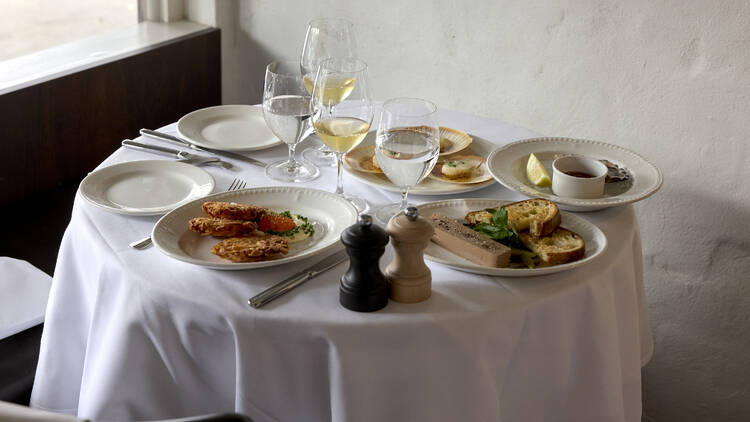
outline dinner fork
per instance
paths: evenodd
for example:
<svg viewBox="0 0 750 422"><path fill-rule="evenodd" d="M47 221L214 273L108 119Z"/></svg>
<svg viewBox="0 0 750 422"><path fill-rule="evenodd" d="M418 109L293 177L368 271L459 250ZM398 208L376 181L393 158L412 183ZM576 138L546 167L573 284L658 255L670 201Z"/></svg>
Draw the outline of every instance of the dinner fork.
<svg viewBox="0 0 750 422"><path fill-rule="evenodd" d="M151 236L149 236L134 242L130 243L129 246L135 249L142 250L146 248L152 244L152 240ZM246 187L246 182L239 178L235 178L227 189L226 192L243 189Z"/></svg>

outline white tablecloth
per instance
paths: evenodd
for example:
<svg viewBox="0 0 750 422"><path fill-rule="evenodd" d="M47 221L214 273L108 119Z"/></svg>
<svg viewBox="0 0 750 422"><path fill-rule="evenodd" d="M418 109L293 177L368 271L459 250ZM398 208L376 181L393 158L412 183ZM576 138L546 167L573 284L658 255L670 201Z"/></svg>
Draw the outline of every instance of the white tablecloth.
<svg viewBox="0 0 750 422"><path fill-rule="evenodd" d="M641 406L641 367L650 357L652 346L643 293L641 242L633 208L628 206L580 215L602 228L610 245L599 259L578 269L538 278L502 278L463 273L432 263L433 295L427 302L409 305L392 302L376 313L354 313L338 305L338 280L348 267L342 264L259 310L248 308L247 298L315 262L316 258L282 267L236 272L211 270L170 259L154 248L138 252L127 245L149 232L158 217L135 217L112 214L92 206L78 197L61 247L46 317L39 365L32 397L32 406L98 420L154 419L227 411L243 412L258 421L388 421L392 420L457 421L640 421ZM450 111L439 111L439 124L463 129L500 145L535 134L493 120ZM217 191L225 190L235 175L245 178L251 187L278 184L265 179L262 169L237 162L240 173L204 166L217 180ZM345 175L345 190L367 197L374 206L396 201L399 195L366 186ZM511 200L523 198L498 184L460 197L486 197ZM155 157L145 153L120 149L101 165ZM335 168L325 168L321 178L303 185L329 190L335 187ZM266 161L285 156L285 145L252 155ZM414 196L414 203L446 198ZM390 248L380 263L385 266L393 256ZM312 144L305 140L300 150Z"/></svg>

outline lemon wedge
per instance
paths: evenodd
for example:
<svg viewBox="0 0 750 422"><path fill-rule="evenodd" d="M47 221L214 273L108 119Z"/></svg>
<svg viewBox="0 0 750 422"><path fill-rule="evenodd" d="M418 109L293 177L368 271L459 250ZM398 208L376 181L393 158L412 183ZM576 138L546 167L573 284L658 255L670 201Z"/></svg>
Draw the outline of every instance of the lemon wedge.
<svg viewBox="0 0 750 422"><path fill-rule="evenodd" d="M529 158L527 162L526 170L527 178L535 185L541 187L547 187L551 185L551 180L549 175L542 164L536 156L532 153L529 153Z"/></svg>

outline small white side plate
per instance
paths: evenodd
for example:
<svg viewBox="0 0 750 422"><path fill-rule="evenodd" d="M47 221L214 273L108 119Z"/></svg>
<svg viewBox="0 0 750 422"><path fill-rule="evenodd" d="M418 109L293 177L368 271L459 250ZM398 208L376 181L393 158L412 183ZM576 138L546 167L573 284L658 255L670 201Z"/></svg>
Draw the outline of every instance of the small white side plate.
<svg viewBox="0 0 750 422"><path fill-rule="evenodd" d="M426 177L423 181L409 190L409 195L450 195L460 193L475 191L494 184L496 180L490 179L482 182L465 184L445 182L437 179ZM370 173L356 170L347 164L346 160L344 160L344 169L351 176L368 185L388 191L397 192L401 193L401 189L393 184L384 173ZM471 145L472 153L486 158L498 145L472 134L473 141ZM371 131L360 144L360 146L374 145L375 141L376 131Z"/></svg>
<svg viewBox="0 0 750 422"><path fill-rule="evenodd" d="M607 245L606 236L596 225L574 214L562 211L561 216L561 226L579 234L585 240L585 256L580 260L560 265L530 269L516 268L498 268L481 266L455 254L433 242L429 243L425 251L425 258L458 270L473 273L510 277L526 277L556 273L578 267L589 263L602 253ZM455 219L463 219L468 212L496 207L512 202L494 199L453 199L426 203L418 206L420 215L427 217L435 213L439 213Z"/></svg>
<svg viewBox="0 0 750 422"><path fill-rule="evenodd" d="M203 170L191 165L174 161L156 160L143 160L112 165L93 172L82 180L79 190L81 196L91 204L111 212L129 215L161 215L189 201L208 195L213 191L215 184L213 177Z"/></svg>
<svg viewBox="0 0 750 422"><path fill-rule="evenodd" d="M205 267L222 270L245 270L280 265L309 257L340 247L340 236L342 231L357 221L358 215L356 208L347 200L333 193L316 189L296 187L261 187L215 194L183 205L161 218L153 229L152 238L156 247L163 253L178 260ZM209 236L201 236L189 229L189 222L192 218L205 216L201 207L204 201L225 201L263 206L278 212L289 210L293 213L305 216L314 225L316 232L312 238L297 244L292 244L288 254L276 259L257 262L238 263L223 259L211 253L211 248L222 240Z"/></svg>
<svg viewBox="0 0 750 422"><path fill-rule="evenodd" d="M569 138L548 137L521 140L506 145L497 149L490 154L487 161L488 169L495 179L505 187L530 197L541 197L555 202L560 209L572 211L593 211L609 207L624 205L645 199L658 191L662 184L663 178L658 168L636 153L620 146L597 141ZM552 163L556 158L567 155L579 155L596 159L605 159L629 171L632 176L632 182L609 183L605 184L605 192L601 198L587 199L566 198L555 195L549 187L537 187L526 178L526 163L531 152L537 156L550 174L552 174Z"/></svg>
<svg viewBox="0 0 750 422"><path fill-rule="evenodd" d="M177 125L177 132L184 138L199 146L226 151L254 151L273 147L282 143L270 130L266 125L263 115L262 107L246 105L222 105L196 110L179 119Z"/></svg>

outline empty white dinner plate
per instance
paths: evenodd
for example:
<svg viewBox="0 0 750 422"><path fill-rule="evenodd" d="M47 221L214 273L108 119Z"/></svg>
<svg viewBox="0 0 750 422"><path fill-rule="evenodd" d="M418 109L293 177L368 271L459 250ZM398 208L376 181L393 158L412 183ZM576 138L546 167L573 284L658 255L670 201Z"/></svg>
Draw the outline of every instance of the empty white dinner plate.
<svg viewBox="0 0 750 422"><path fill-rule="evenodd" d="M473 273L509 277L526 277L550 274L572 269L589 263L601 254L607 246L607 239L603 232L594 224L583 218L571 213L561 211L561 221L560 226L579 234L585 241L585 256L580 260L564 264L546 267L538 267L533 269L519 268L500 268L481 266L461 257L433 242L429 243L424 253L426 259L458 270ZM427 217L435 213L439 213L451 218L463 220L468 212L497 207L512 202L494 199L453 199L426 203L418 206L420 215Z"/></svg>
<svg viewBox="0 0 750 422"><path fill-rule="evenodd" d="M547 137L521 140L508 144L493 151L488 157L488 169L495 179L505 187L530 197L541 197L555 202L560 209L572 211L593 211L627 204L642 200L656 193L662 185L663 178L658 168L636 153L620 146L597 141L569 138ZM600 198L584 199L562 197L554 194L550 187L537 187L526 176L526 166L530 152L534 153L539 159L548 172L552 174L552 162L559 157L569 155L578 155L600 160L604 159L628 171L633 178L628 182L606 183L604 193Z"/></svg>
<svg viewBox="0 0 750 422"><path fill-rule="evenodd" d="M270 130L266 124L263 115L262 107L246 105L222 105L196 110L178 119L177 130L180 136L201 147L227 151L253 151L273 147L282 143Z"/></svg>
<svg viewBox="0 0 750 422"><path fill-rule="evenodd" d="M213 191L215 184L213 177L203 170L195 166L175 161L155 160L144 160L121 163L103 168L89 174L81 183L79 190L81 196L93 205L112 212L129 215L160 215L192 200L208 195Z"/></svg>
<svg viewBox="0 0 750 422"><path fill-rule="evenodd" d="M299 260L341 247L340 238L342 231L357 221L358 213L355 207L347 200L331 192L308 188L307 187L261 187L215 194L186 204L167 214L158 221L152 232L152 238L155 245L161 252L175 259L197 265L220 270L239 270L259 268L280 265ZM206 201L224 201L262 206L276 212L288 211L306 217L314 225L315 233L312 237L299 243L291 244L288 254L271 260L255 262L233 262L219 257L211 253L211 248L222 240L211 236L203 236L189 229L189 221L196 217L207 216L202 210L202 204Z"/></svg>
<svg viewBox="0 0 750 422"><path fill-rule="evenodd" d="M435 178L426 177L420 183L409 190L409 195L449 195L474 191L496 184L495 180L491 179L476 183L449 183ZM355 169L344 160L344 170L353 177L368 185L388 191L397 192L401 193L401 189L392 183L384 173L377 173L365 172ZM471 154L487 157L498 145L475 135L470 135L473 139L471 146ZM357 148L375 144L376 131L371 131L360 144Z"/></svg>

